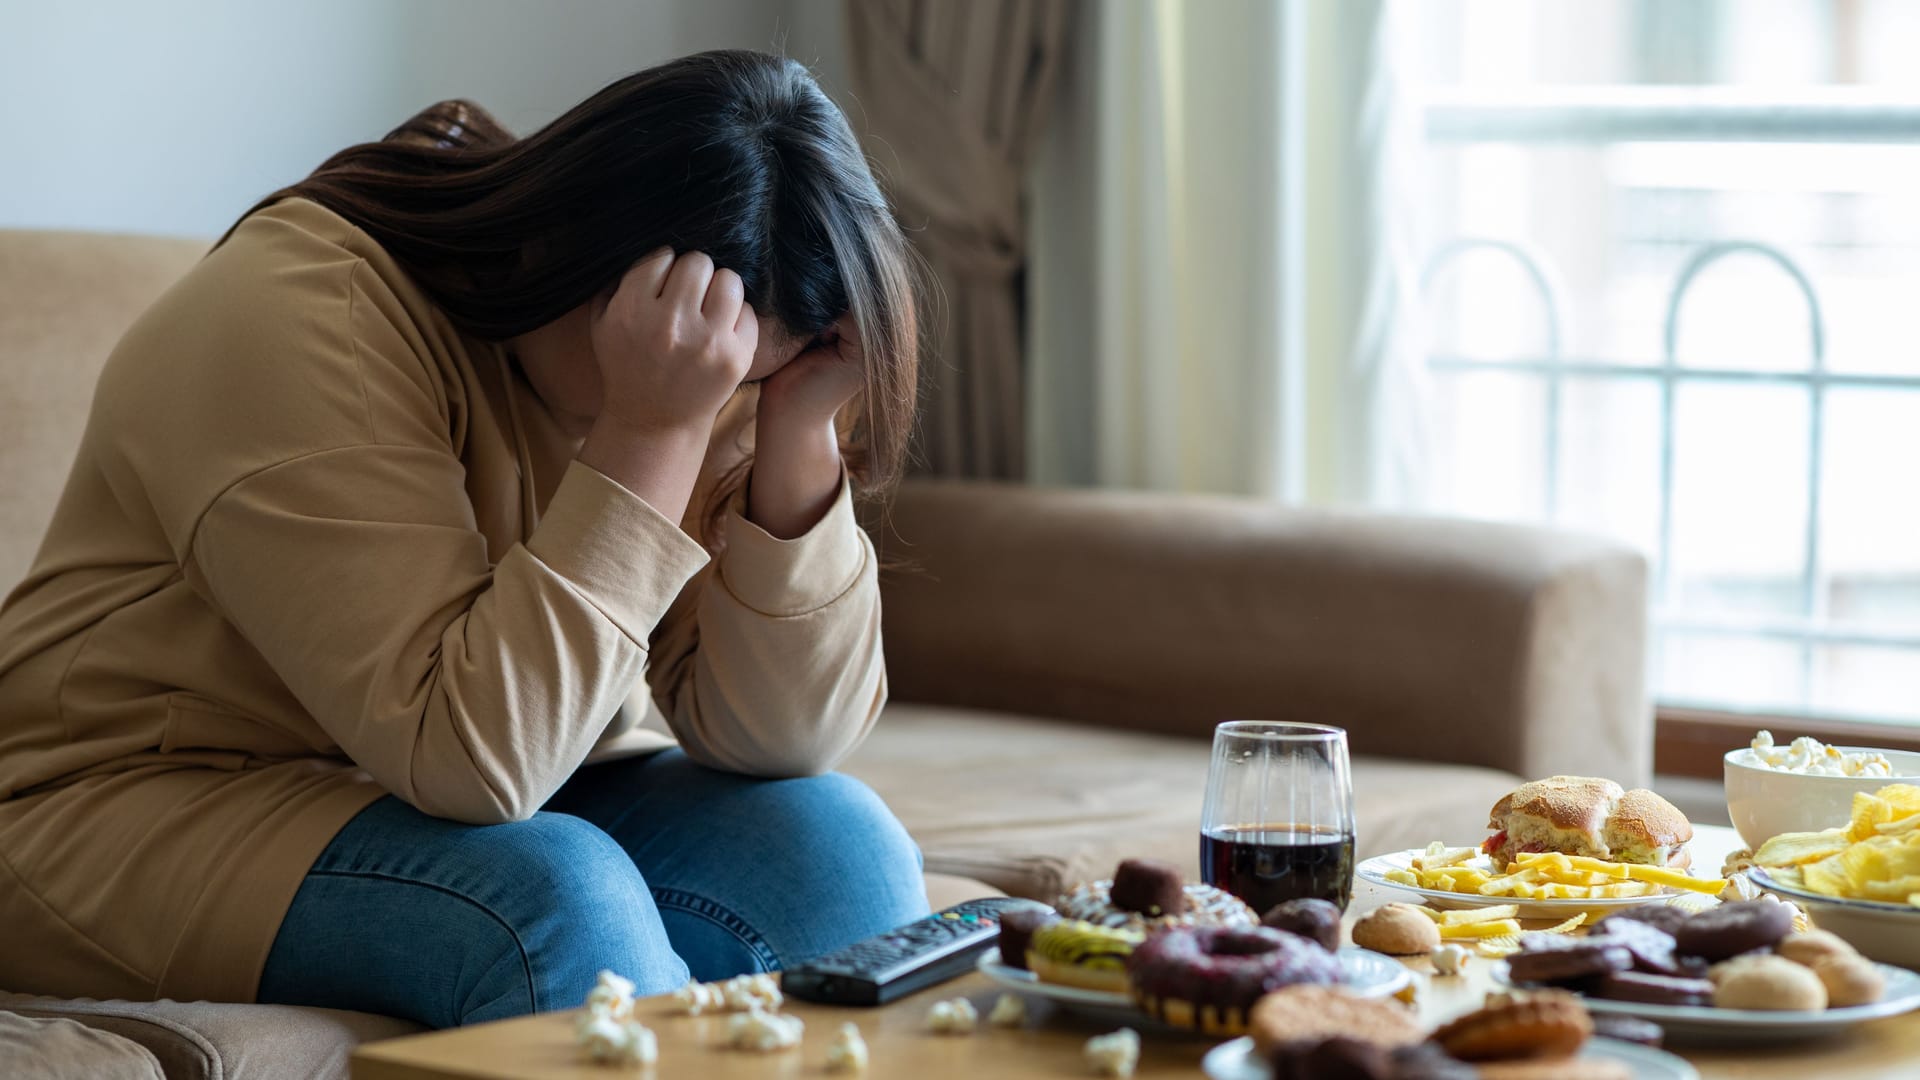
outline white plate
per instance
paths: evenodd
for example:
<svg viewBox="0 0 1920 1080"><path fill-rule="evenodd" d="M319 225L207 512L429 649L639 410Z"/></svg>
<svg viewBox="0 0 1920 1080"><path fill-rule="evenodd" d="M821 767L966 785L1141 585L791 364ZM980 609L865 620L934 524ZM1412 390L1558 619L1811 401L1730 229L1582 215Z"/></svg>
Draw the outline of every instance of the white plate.
<svg viewBox="0 0 1920 1080"><path fill-rule="evenodd" d="M1628 907L1649 903L1680 901L1684 904L1712 906L1712 899L1702 894L1670 891L1645 896L1590 899L1525 900L1509 897L1495 897L1428 889L1388 880L1385 875L1388 870L1410 870L1412 857L1425 854L1424 849L1411 849L1366 859L1355 870L1358 877L1383 887L1415 893L1424 898L1430 907L1443 910L1475 908L1512 904L1519 906L1518 917L1524 919L1563 919L1582 912L1601 914Z"/></svg>
<svg viewBox="0 0 1920 1080"><path fill-rule="evenodd" d="M1031 972L1001 963L997 950L988 950L978 961L978 970L993 981L1012 990L1054 1001L1075 1012L1106 1021L1138 1025L1152 1020L1137 1009L1127 994L1078 988L1039 981ZM1412 981L1411 970L1395 959L1367 950L1348 946L1336 954L1345 975L1341 986L1357 995L1370 998L1381 998L1393 995Z"/></svg>
<svg viewBox="0 0 1920 1080"><path fill-rule="evenodd" d="M1699 1080L1699 1074L1690 1064L1674 1055L1652 1048L1605 1038L1593 1038L1586 1043L1578 1056L1584 1059L1610 1060L1625 1064L1632 1068L1635 1080ZM1242 1037L1217 1046L1206 1055L1201 1064L1205 1075L1213 1080L1272 1080L1269 1066L1254 1053L1253 1040L1249 1037Z"/></svg>
<svg viewBox="0 0 1920 1080"><path fill-rule="evenodd" d="M1676 1006L1612 1000L1583 996L1581 1000L1592 1013L1634 1016L1660 1024L1670 1037L1711 1039L1737 1036L1743 1040L1797 1040L1831 1034L1864 1021L1899 1015L1920 1008L1920 974L1880 963L1877 967L1887 981L1883 1000L1872 1004L1811 1012L1726 1009L1708 1006ZM1492 968L1493 979L1504 985L1511 985L1507 966L1503 961Z"/></svg>
<svg viewBox="0 0 1920 1080"><path fill-rule="evenodd" d="M1920 967L1920 908L1904 904L1831 897L1777 881L1762 867L1748 871L1751 880L1760 887L1789 898L1806 908L1815 925L1838 935L1871 959L1910 968Z"/></svg>

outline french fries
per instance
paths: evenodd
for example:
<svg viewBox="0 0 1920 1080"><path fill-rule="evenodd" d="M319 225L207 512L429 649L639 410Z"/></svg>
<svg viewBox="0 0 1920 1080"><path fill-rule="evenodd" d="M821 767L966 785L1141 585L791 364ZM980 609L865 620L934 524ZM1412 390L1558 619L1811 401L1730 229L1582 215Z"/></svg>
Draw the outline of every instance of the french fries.
<svg viewBox="0 0 1920 1080"><path fill-rule="evenodd" d="M1436 842L1410 860L1409 868L1388 871L1385 875L1388 881L1428 890L1489 897L1534 900L1563 899L1588 900L1653 896L1665 889L1714 895L1726 887L1725 880L1696 878L1673 868L1616 862L1555 852L1520 854L1506 873L1494 873L1489 861L1472 848L1448 848Z"/></svg>

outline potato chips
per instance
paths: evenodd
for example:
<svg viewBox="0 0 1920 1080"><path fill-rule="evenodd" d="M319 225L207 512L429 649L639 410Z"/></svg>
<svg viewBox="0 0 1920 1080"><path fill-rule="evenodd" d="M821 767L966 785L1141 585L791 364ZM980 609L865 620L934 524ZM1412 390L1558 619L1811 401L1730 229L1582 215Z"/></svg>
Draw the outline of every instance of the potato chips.
<svg viewBox="0 0 1920 1080"><path fill-rule="evenodd" d="M1818 833L1790 833L1769 839L1755 854L1753 860L1785 884L1798 884L1812 892L1833 897L1907 904L1920 908L1920 786L1893 783L1871 794L1855 793L1850 823Z"/></svg>

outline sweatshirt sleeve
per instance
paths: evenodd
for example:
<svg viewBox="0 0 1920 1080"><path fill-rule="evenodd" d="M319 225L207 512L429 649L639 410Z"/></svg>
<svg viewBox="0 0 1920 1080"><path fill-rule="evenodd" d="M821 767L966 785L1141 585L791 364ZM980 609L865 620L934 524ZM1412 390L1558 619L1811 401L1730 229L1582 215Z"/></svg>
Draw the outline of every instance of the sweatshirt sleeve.
<svg viewBox="0 0 1920 1080"><path fill-rule="evenodd" d="M827 513L806 535L780 541L741 516L737 506L726 515L724 553L691 593L693 615L665 621L655 639L648 679L666 721L690 757L711 767L758 776L798 776L827 772L860 744L875 723L887 695L876 558L870 541L855 519L849 489L843 477L840 495Z"/></svg>
<svg viewBox="0 0 1920 1080"><path fill-rule="evenodd" d="M572 464L535 533L489 568L484 540L473 525L458 460L430 449L362 444L307 456L249 476L220 496L196 531L192 569L203 591L270 664L341 749L391 792L433 816L473 823L519 820L536 811L579 765L643 673L648 637L679 591L708 560L704 549L638 497L586 465Z"/></svg>

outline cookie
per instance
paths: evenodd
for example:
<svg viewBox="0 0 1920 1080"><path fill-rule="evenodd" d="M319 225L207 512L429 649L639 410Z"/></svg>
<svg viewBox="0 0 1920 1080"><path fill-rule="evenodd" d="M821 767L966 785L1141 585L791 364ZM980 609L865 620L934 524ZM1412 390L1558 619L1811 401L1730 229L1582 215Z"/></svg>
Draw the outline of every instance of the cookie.
<svg viewBox="0 0 1920 1080"><path fill-rule="evenodd" d="M1440 943L1440 934L1434 920L1417 908L1407 904L1389 903L1369 913L1358 921L1352 929L1352 941L1359 947L1391 955L1404 956L1428 953Z"/></svg>
<svg viewBox="0 0 1920 1080"><path fill-rule="evenodd" d="M1714 970L1714 1005L1720 1008L1779 1011L1818 1011L1827 1008L1828 996L1825 984L1811 969L1774 955L1743 956Z"/></svg>
<svg viewBox="0 0 1920 1080"><path fill-rule="evenodd" d="M1262 1057L1270 1057L1283 1045L1302 1042L1316 1042L1339 1036L1354 1038L1386 1046L1408 1045L1422 1040L1425 1030L1410 1011L1390 1001L1364 999L1334 987L1294 985L1263 996L1249 1013L1249 1028Z"/></svg>
<svg viewBox="0 0 1920 1080"><path fill-rule="evenodd" d="M1605 976L1588 990L1594 997L1659 1005L1702 1006L1713 1004L1715 985L1708 980L1635 972L1623 972Z"/></svg>
<svg viewBox="0 0 1920 1080"><path fill-rule="evenodd" d="M1664 1030L1657 1024L1634 1016L1610 1015L1593 1015L1594 1036L1659 1048L1664 1043Z"/></svg>
<svg viewBox="0 0 1920 1080"><path fill-rule="evenodd" d="M1120 863L1114 875L1109 891L1110 901L1119 909L1142 914L1151 918L1181 914L1185 909L1185 884L1180 870L1169 862L1147 859L1127 859Z"/></svg>
<svg viewBox="0 0 1920 1080"><path fill-rule="evenodd" d="M1566 938L1552 943L1533 940L1553 935L1528 935L1521 940L1524 951L1508 958L1510 979L1519 983L1558 985L1631 970L1634 956L1626 947L1601 940L1592 942Z"/></svg>
<svg viewBox="0 0 1920 1080"><path fill-rule="evenodd" d="M1675 975L1680 973L1675 953L1676 942L1671 934L1650 923L1630 920L1622 920L1608 926L1598 934L1589 936L1588 941L1604 941L1625 947L1632 956L1634 970L1663 975Z"/></svg>
<svg viewBox="0 0 1920 1080"><path fill-rule="evenodd" d="M1674 933L1680 924L1688 920L1691 913L1681 908L1667 903L1652 903L1637 905L1609 914L1594 924L1589 933L1605 935L1616 922L1640 922L1652 925L1670 934Z"/></svg>
<svg viewBox="0 0 1920 1080"><path fill-rule="evenodd" d="M1573 994L1552 990L1506 997L1439 1027L1432 1038L1454 1058L1475 1063L1530 1058L1559 1058L1572 1056L1592 1033L1592 1023L1586 1009Z"/></svg>
<svg viewBox="0 0 1920 1080"><path fill-rule="evenodd" d="M1885 995L1886 979L1873 963L1856 954L1823 957L1812 964L1810 969L1826 988L1828 997L1827 1003L1829 1008L1842 1008L1876 1003Z"/></svg>
<svg viewBox="0 0 1920 1080"><path fill-rule="evenodd" d="M1774 946L1793 931L1793 910L1785 904L1756 900L1722 905L1696 914L1686 919L1673 932L1677 952L1717 962L1749 952Z"/></svg>
<svg viewBox="0 0 1920 1080"><path fill-rule="evenodd" d="M1791 934L1774 945L1776 954L1790 960L1810 967L1820 960L1832 957L1849 957L1858 956L1857 950L1842 938L1828 931L1814 930L1809 932Z"/></svg>
<svg viewBox="0 0 1920 1080"><path fill-rule="evenodd" d="M1479 1064L1477 1074L1480 1080L1633 1080L1635 1074L1630 1065L1614 1060L1583 1058L1559 1058L1490 1062Z"/></svg>
<svg viewBox="0 0 1920 1080"><path fill-rule="evenodd" d="M1329 901L1317 898L1300 898L1281 903L1268 911L1262 919L1262 925L1296 934L1316 942L1329 951L1337 951L1339 947L1342 915L1340 908Z"/></svg>
<svg viewBox="0 0 1920 1080"><path fill-rule="evenodd" d="M1278 1048L1269 1059L1272 1080L1396 1080L1387 1048L1371 1042L1344 1036L1337 1036L1329 1039L1292 1043Z"/></svg>

